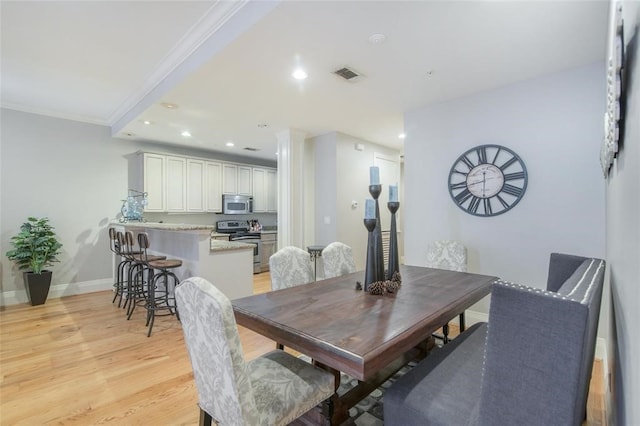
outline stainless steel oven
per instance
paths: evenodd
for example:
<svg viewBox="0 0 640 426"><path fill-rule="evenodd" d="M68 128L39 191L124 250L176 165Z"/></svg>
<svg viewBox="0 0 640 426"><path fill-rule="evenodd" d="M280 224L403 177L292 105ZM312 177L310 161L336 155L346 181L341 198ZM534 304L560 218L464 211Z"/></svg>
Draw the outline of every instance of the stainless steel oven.
<svg viewBox="0 0 640 426"><path fill-rule="evenodd" d="M261 273L261 233L259 232L250 231L250 224L246 221L241 221L226 220L216 222L216 230L220 233L224 233L229 235L229 241L235 241L254 245L253 262L253 273Z"/></svg>

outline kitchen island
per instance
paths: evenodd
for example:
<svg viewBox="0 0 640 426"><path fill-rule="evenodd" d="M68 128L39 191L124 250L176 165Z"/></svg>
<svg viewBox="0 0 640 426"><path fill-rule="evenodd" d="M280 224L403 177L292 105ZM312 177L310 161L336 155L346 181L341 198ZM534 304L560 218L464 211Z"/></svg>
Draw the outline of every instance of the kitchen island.
<svg viewBox="0 0 640 426"><path fill-rule="evenodd" d="M150 247L149 254L158 254L177 259L182 260L182 266L174 271L180 280L195 276L204 278L211 282L230 299L248 296L253 294L253 245L239 242L211 240L211 233L216 227L212 225L203 225L139 222L113 224L116 229L132 231L135 238L139 232L145 232L149 235Z"/></svg>

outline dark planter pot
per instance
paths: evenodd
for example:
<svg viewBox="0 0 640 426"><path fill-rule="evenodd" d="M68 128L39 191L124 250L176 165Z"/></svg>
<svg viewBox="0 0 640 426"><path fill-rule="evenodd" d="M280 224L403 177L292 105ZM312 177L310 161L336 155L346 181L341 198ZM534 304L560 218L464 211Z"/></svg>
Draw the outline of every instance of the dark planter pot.
<svg viewBox="0 0 640 426"><path fill-rule="evenodd" d="M52 276L52 271L45 271L40 274L36 274L31 272L24 272L23 276L27 292L31 305L40 305L45 303L49 292Z"/></svg>

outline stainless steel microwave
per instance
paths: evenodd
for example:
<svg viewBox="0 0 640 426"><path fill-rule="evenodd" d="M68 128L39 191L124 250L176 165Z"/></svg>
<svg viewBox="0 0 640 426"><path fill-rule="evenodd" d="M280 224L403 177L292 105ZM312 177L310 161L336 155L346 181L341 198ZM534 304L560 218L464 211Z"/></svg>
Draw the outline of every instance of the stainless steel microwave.
<svg viewBox="0 0 640 426"><path fill-rule="evenodd" d="M253 212L253 197L249 196L241 195L236 195L224 194L222 199L223 209L223 214L249 214Z"/></svg>

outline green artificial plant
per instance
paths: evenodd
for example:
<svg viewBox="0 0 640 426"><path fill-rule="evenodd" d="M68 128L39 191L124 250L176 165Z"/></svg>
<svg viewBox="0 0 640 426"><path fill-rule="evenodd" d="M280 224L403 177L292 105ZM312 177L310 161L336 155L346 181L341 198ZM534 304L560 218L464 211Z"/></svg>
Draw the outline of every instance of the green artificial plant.
<svg viewBox="0 0 640 426"><path fill-rule="evenodd" d="M36 274L41 274L44 268L50 265L54 262L58 262L57 256L62 245L57 239L54 229L49 223L49 218L41 218L29 217L26 222L21 225L20 233L11 238L11 242L13 249L8 251L6 254L9 259L15 262L19 269L30 271Z"/></svg>

